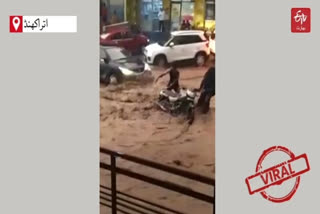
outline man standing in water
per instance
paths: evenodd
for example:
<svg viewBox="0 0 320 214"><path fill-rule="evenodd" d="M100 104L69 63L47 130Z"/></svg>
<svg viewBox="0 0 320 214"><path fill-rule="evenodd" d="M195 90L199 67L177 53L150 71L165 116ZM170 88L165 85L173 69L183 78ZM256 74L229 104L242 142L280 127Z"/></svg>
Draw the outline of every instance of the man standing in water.
<svg viewBox="0 0 320 214"><path fill-rule="evenodd" d="M215 68L213 64L208 70L205 75L201 83L199 90L201 93L197 105L197 107L201 107L201 109L202 113L207 114L210 108L210 102L212 97L215 96Z"/></svg>
<svg viewBox="0 0 320 214"><path fill-rule="evenodd" d="M159 81L158 80L166 75L169 75L170 78L168 83L167 88L168 90L172 90L177 93L181 92L180 91L180 87L179 82L180 74L178 70L177 69L176 63L172 63L170 67L166 72L162 74L157 78L155 82Z"/></svg>

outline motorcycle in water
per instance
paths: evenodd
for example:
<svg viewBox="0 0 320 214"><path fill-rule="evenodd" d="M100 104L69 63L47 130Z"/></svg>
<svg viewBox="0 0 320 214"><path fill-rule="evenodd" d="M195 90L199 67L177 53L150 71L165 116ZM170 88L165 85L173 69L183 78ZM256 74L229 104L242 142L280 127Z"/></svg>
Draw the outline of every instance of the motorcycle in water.
<svg viewBox="0 0 320 214"><path fill-rule="evenodd" d="M156 104L164 111L169 113L173 116L177 116L181 114L182 114L186 115L186 119L187 119L189 124L192 124L194 120L196 96L196 92L192 90L188 89L182 88L179 93L174 92L166 89L160 91L158 100Z"/></svg>

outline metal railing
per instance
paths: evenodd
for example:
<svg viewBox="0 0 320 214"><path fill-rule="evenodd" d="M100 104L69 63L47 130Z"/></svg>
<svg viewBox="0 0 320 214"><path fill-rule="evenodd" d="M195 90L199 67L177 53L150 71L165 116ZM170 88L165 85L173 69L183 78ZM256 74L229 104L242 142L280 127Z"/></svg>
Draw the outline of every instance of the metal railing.
<svg viewBox="0 0 320 214"><path fill-rule="evenodd" d="M158 163L152 161L129 155L119 153L104 148L100 148L100 154L110 156L110 164L100 162L100 169L108 170L111 174L111 188L101 185L100 186L100 205L111 208L113 214L117 214L117 212L127 214L131 214L127 210L142 214L152 213L157 214L169 213L178 214L183 214L183 213L145 200L128 194L117 191L117 175L119 174L123 175L172 191L212 204L213 208L213 213L215 213L215 199L214 194L215 188L215 180L204 176ZM208 195L191 189L191 188L145 175L122 168L116 166L116 159L121 159L168 173L195 181L213 187L212 195ZM120 206L126 208L121 210ZM158 211L160 209L165 212Z"/></svg>

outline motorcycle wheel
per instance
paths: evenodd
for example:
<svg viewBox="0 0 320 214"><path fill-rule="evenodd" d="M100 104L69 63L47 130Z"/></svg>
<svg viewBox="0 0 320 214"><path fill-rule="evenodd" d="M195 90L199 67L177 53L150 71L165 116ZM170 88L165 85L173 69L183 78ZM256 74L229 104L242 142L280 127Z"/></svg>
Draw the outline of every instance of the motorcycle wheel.
<svg viewBox="0 0 320 214"><path fill-rule="evenodd" d="M115 84L119 84L123 82L123 76L118 72L114 72L107 74L105 78L104 79L104 84L107 86L112 83Z"/></svg>
<svg viewBox="0 0 320 214"><path fill-rule="evenodd" d="M190 126L194 121L195 117L195 112L193 107L189 107L187 111L187 120Z"/></svg>
<svg viewBox="0 0 320 214"><path fill-rule="evenodd" d="M165 112L169 112L167 101L164 99L159 99L157 103L156 101L156 104L161 110Z"/></svg>
<svg viewBox="0 0 320 214"><path fill-rule="evenodd" d="M170 112L171 116L176 117L180 116L179 115L179 112L177 111L172 111Z"/></svg>

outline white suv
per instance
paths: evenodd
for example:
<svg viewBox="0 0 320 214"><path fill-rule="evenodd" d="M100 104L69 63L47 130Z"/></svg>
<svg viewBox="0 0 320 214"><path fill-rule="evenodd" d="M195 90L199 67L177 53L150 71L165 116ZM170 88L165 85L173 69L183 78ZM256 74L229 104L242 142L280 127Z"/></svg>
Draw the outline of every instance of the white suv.
<svg viewBox="0 0 320 214"><path fill-rule="evenodd" d="M163 66L167 63L184 60L195 59L196 65L200 66L204 65L207 58L210 54L209 42L206 38L203 31L191 30L184 31L176 31L171 33L171 38L164 43L156 43L149 45L144 49L144 53L147 63L156 65Z"/></svg>

